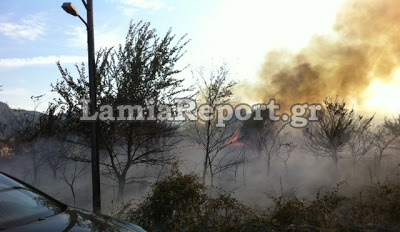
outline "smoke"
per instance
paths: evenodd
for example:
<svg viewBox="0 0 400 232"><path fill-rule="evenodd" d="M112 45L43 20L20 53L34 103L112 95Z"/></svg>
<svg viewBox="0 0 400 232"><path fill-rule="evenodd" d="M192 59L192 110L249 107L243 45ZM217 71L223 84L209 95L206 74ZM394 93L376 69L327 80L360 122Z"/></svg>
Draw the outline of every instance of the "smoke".
<svg viewBox="0 0 400 232"><path fill-rule="evenodd" d="M321 102L325 97L337 95L341 98L362 104L365 91L373 81L378 79L385 82L390 81L394 73L400 64L400 45L399 41L400 25L400 1L392 0L350 0L345 3L337 15L333 35L327 36L314 36L310 41L309 45L296 54L282 50L277 50L270 52L266 55L266 60L255 84L242 84L238 91L244 91L249 98L258 101L267 102L271 98L275 98L281 105L282 110L295 103L308 102Z"/></svg>

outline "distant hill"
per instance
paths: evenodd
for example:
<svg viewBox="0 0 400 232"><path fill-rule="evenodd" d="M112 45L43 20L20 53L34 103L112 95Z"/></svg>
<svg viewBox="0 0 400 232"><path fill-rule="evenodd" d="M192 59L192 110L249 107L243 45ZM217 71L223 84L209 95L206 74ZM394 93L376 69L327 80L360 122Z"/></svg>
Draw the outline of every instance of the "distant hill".
<svg viewBox="0 0 400 232"><path fill-rule="evenodd" d="M2 102L0 102L0 122L2 123L6 123L10 121L11 119L11 113L10 115L11 110L7 104Z"/></svg>
<svg viewBox="0 0 400 232"><path fill-rule="evenodd" d="M5 128L4 131L0 131L0 137L4 137L9 135L11 132L11 127L16 126L22 122L23 122L23 117L29 116L33 116L36 114L41 114L38 112L21 109L12 109L5 103L0 101L0 128Z"/></svg>

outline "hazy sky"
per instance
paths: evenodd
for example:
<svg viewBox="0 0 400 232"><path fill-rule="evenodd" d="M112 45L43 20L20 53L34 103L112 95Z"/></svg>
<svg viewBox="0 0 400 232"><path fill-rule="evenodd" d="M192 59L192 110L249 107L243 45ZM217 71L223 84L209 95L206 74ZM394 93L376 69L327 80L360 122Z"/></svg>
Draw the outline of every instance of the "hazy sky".
<svg viewBox="0 0 400 232"><path fill-rule="evenodd" d="M151 22L162 36L171 26L174 33L180 36L186 33L191 41L187 47L187 53L181 61L182 66L190 64L193 69L200 66L218 65L225 61L231 68L232 75L239 80L252 80L259 72L267 52L274 48L283 48L297 50L305 46L314 34L330 34L338 10L344 1L336 0L283 0L279 1L261 0L205 0L199 1L179 0L94 0L94 7L96 48L116 45L123 42L130 20L137 22L142 20ZM50 93L50 84L61 78L55 63L59 59L64 67L72 69L74 63L86 62L87 49L86 40L86 29L79 19L64 12L61 7L63 1L49 0L33 1L11 0L1 0L0 8L0 85L4 85L0 94L0 100L15 108L33 108L30 96L45 94L45 101L53 97ZM80 0L74 2L84 19L86 13ZM41 109L45 108L48 103L43 103Z"/></svg>

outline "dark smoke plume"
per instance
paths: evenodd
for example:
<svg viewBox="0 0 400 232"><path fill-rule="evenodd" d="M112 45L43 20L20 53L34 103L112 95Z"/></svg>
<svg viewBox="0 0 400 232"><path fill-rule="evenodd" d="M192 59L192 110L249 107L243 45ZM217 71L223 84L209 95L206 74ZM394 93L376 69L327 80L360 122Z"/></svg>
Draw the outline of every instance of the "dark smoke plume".
<svg viewBox="0 0 400 232"><path fill-rule="evenodd" d="M262 68L257 81L255 85L244 84L241 89L246 89L246 93L250 93L249 98L260 102L265 102L274 97L281 104L281 108L285 109L295 103L310 102L321 102L325 97L337 95L341 98L361 103L363 94L373 80L378 79L385 81L391 81L394 72L400 65L400 0L350 0L345 3L337 15L333 36L316 36L311 39L309 45L296 54L280 50L273 51L267 54L265 63Z"/></svg>

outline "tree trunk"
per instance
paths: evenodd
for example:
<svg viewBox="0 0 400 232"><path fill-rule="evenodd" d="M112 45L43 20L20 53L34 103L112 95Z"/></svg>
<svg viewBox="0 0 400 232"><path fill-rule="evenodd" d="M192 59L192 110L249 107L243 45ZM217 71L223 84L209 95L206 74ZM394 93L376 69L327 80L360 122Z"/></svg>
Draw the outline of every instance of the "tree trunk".
<svg viewBox="0 0 400 232"><path fill-rule="evenodd" d="M74 190L73 184L70 184L69 186L71 190L72 193L74 206L76 205L76 198Z"/></svg>
<svg viewBox="0 0 400 232"><path fill-rule="evenodd" d="M56 180L57 176L57 169L56 168L52 168L53 176L53 180Z"/></svg>
<svg viewBox="0 0 400 232"><path fill-rule="evenodd" d="M37 168L35 166L34 169L34 174L33 181L33 185L36 185L37 181L37 174L38 176L37 172Z"/></svg>
<svg viewBox="0 0 400 232"><path fill-rule="evenodd" d="M37 182L38 172L38 166L37 166L35 161L33 158L33 185L35 186Z"/></svg>
<svg viewBox="0 0 400 232"><path fill-rule="evenodd" d="M356 172L356 161L357 163L356 158L353 154L352 167L352 172L353 178L355 176Z"/></svg>
<svg viewBox="0 0 400 232"><path fill-rule="evenodd" d="M285 167L286 177L288 177L288 171L287 162L284 162Z"/></svg>
<svg viewBox="0 0 400 232"><path fill-rule="evenodd" d="M202 183L205 184L206 175L208 166L208 155L210 154L206 153L204 163L203 172L202 179Z"/></svg>
<svg viewBox="0 0 400 232"><path fill-rule="evenodd" d="M335 181L338 181L339 179L338 161L338 154L336 149L335 148L332 152L332 159L334 163L334 171Z"/></svg>
<svg viewBox="0 0 400 232"><path fill-rule="evenodd" d="M203 184L205 184L205 180L207 171L207 166L212 164L210 162L209 164L210 148L210 132L211 122L209 121L207 121L207 138L205 155L204 166L202 180ZM212 171L210 165L210 172Z"/></svg>
<svg viewBox="0 0 400 232"><path fill-rule="evenodd" d="M383 151L380 151L376 164L376 169L375 167L376 175L379 179L380 175L381 165L383 155Z"/></svg>
<svg viewBox="0 0 400 232"><path fill-rule="evenodd" d="M118 188L117 201L120 202L122 201L124 193L125 185L126 184L125 181L125 176L121 176L120 178L119 176L118 183Z"/></svg>

